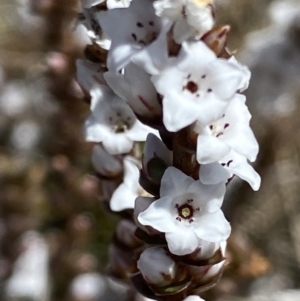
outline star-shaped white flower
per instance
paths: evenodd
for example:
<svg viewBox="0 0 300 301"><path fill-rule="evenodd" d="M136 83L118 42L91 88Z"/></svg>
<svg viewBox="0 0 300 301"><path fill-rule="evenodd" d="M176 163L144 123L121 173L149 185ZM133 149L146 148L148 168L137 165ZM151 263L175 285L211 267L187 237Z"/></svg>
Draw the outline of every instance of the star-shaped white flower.
<svg viewBox="0 0 300 301"><path fill-rule="evenodd" d="M158 0L153 3L157 16L168 18L174 22L173 33L173 37L176 43L180 44L184 41L190 38L200 38L213 27L214 23L214 19L211 4L213 0Z"/></svg>
<svg viewBox="0 0 300 301"><path fill-rule="evenodd" d="M171 23L156 16L154 10L153 5L151 0L133 0L129 8L123 9L124 8L110 10L105 12L103 11L99 12L99 22L104 31L110 38L112 42L108 57L107 65L110 70L117 72L127 65L131 61L132 61L142 66L151 73L156 73L166 61L167 57L167 38L166 34L170 27Z"/></svg>
<svg viewBox="0 0 300 301"><path fill-rule="evenodd" d="M205 184L215 184L226 181L234 175L236 175L250 184L253 190L257 191L259 188L261 183L261 179L259 175L247 161L247 157L243 156L232 150L228 154L219 160L220 161L208 164L202 164L200 168L199 177L201 182Z"/></svg>
<svg viewBox="0 0 300 301"><path fill-rule="evenodd" d="M124 69L123 73L116 73L111 71L104 74L104 77L107 83L116 94L123 99L127 101L129 105L133 110L133 111L140 116L151 118L163 115L162 114L162 107L159 101L157 93L155 88L152 83L150 78L151 76L147 73L140 67L130 62Z"/></svg>
<svg viewBox="0 0 300 301"><path fill-rule="evenodd" d="M197 159L200 164L207 164L219 161L232 150L243 156L244 156L252 162L255 161L259 147L252 131L249 125L251 115L245 103L245 96L238 94L237 93L228 106L222 117L204 126L200 125L197 131L198 132L197 145Z"/></svg>
<svg viewBox="0 0 300 301"><path fill-rule="evenodd" d="M218 242L226 240L230 233L231 229L229 224L225 218L223 213L220 209L225 192L225 183L216 185L204 185L199 181L195 181L174 167L169 167L164 174L161 182L160 195L161 198L155 201L143 212L139 214L138 219L141 224L150 226L159 231L164 232L170 252L177 255L184 255L189 254L196 250L201 240L205 240L209 242Z"/></svg>
<svg viewBox="0 0 300 301"><path fill-rule="evenodd" d="M139 183L139 167L138 169L139 162L133 157L128 156L124 158L124 175L123 182L114 192L111 198L110 203L110 207L112 211L118 212L127 209L133 209L135 204L135 199L141 194L143 190Z"/></svg>
<svg viewBox="0 0 300 301"><path fill-rule="evenodd" d="M158 134L157 131L139 122L131 109L124 101L117 96L107 87L102 87L97 90L93 90L93 96L91 100L91 109L92 113L86 121L85 126L85 137L87 141L102 142L104 147L107 152L113 155L127 153L132 149L134 141L145 141L148 134L153 133Z"/></svg>
<svg viewBox="0 0 300 301"><path fill-rule="evenodd" d="M164 124L169 131L175 132L191 124L197 120L202 124L207 124L221 117L228 104L231 99L240 88L245 85L245 74L240 65L234 62L223 59L217 58L214 52L209 49L202 41L195 42L184 42L178 57L168 59L168 66L161 71L159 75L153 75L152 80L157 90L163 97L163 120Z"/></svg>

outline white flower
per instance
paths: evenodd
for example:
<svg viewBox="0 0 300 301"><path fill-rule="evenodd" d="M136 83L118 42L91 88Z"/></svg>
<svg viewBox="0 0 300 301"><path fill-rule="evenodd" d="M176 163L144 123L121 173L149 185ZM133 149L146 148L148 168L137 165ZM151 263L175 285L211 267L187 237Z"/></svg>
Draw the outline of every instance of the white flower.
<svg viewBox="0 0 300 301"><path fill-rule="evenodd" d="M173 30L173 37L176 43L180 44L184 41L190 38L200 38L213 27L214 23L214 19L211 4L213 0L158 0L153 3L156 13L158 16L167 18L175 22Z"/></svg>
<svg viewBox="0 0 300 301"><path fill-rule="evenodd" d="M170 23L162 20L155 15L152 1L148 0L133 0L129 8L123 9L116 9L103 12L99 12L99 22L104 31L112 39L112 44L109 52L107 64L109 69L115 72L123 68L131 61L138 63L151 73L156 72L163 64L167 58L167 41L166 33L170 27Z"/></svg>
<svg viewBox="0 0 300 301"><path fill-rule="evenodd" d="M175 262L167 253L162 247L155 246L146 249L140 256L139 260L137 262L137 266L142 274L144 278L148 283L160 286L165 286L171 283L174 279L176 275L177 270L177 266Z"/></svg>
<svg viewBox="0 0 300 301"><path fill-rule="evenodd" d="M211 242L223 241L227 239L230 233L230 226L220 209L225 192L225 184L213 185L204 185L199 181L195 181L178 170L173 167L169 167L164 174L161 182L160 195L161 198L155 201L143 212L139 214L138 219L141 224L150 226L159 231L164 232L168 245L169 249L173 254L180 255L184 255L192 253L199 245L201 239Z"/></svg>
<svg viewBox="0 0 300 301"><path fill-rule="evenodd" d="M245 75L239 64L223 59L217 58L214 52L209 49L202 41L196 42L183 42L178 58L170 58L168 62L168 66L158 75L152 77L153 82L158 92L164 96L163 101L163 120L164 124L169 131L175 132L189 125L197 120L202 124L206 124L221 117L227 105L236 92L245 82Z"/></svg>
<svg viewBox="0 0 300 301"><path fill-rule="evenodd" d="M124 74L116 73L111 71L104 74L104 77L107 83L116 94L127 102L132 109L137 115L149 118L157 117L162 115L162 107L159 101L157 93L155 88L152 83L150 79L150 75L147 73L140 67L130 62L124 69Z"/></svg>
<svg viewBox="0 0 300 301"><path fill-rule="evenodd" d="M258 151L258 144L250 127L249 124L251 116L245 103L245 96L237 94L232 100L221 118L217 119L206 126L199 126L197 142L197 159L200 164L207 164L219 161L232 150L247 158L252 162L255 161Z"/></svg>
<svg viewBox="0 0 300 301"><path fill-rule="evenodd" d="M108 152L106 152L102 145L96 145L94 146L92 154L92 163L95 169L100 175L108 177L113 177L118 175L122 173L123 169L123 160L117 156L110 155Z"/></svg>
<svg viewBox="0 0 300 301"><path fill-rule="evenodd" d="M110 203L110 207L112 211L121 211L127 209L134 209L135 200L141 193L143 190L139 184L139 170L137 166L138 163L137 160L132 157L127 156L124 160L124 175L123 182L114 192L111 198Z"/></svg>
<svg viewBox="0 0 300 301"><path fill-rule="evenodd" d="M101 89L95 90L91 102L91 109L92 113L87 120L85 124L85 136L87 141L102 142L104 147L107 152L113 155L118 154L127 153L132 149L134 141L145 141L149 132L156 133L158 132L140 123L128 105L111 91L109 88L101 87Z"/></svg>
<svg viewBox="0 0 300 301"><path fill-rule="evenodd" d="M261 183L261 179L257 172L253 168L247 161L247 157L243 156L232 150L228 154L220 159L219 162L209 163L211 164L202 164L200 168L199 176L202 183L207 184L216 184L220 182L223 182L229 179L234 175L236 175L250 184L253 190L257 191L259 188Z"/></svg>

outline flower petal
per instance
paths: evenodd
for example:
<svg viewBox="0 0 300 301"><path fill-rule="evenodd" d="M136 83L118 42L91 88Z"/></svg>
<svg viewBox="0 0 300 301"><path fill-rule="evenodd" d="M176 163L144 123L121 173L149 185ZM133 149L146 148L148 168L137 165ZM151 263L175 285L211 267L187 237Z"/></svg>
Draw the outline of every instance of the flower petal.
<svg viewBox="0 0 300 301"><path fill-rule="evenodd" d="M214 162L214 163L207 164L203 164L200 166L199 177L201 182L206 185L213 184L217 184L222 182L227 181L227 179L231 177L231 173L226 169L219 163L218 162Z"/></svg>
<svg viewBox="0 0 300 301"><path fill-rule="evenodd" d="M126 134L127 137L134 141L145 141L147 137L148 134L151 133L156 135L159 136L159 132L156 130L150 127L143 124L138 120L137 119L133 126Z"/></svg>
<svg viewBox="0 0 300 301"><path fill-rule="evenodd" d="M165 172L162 178L160 192L160 196L163 197L169 196L175 198L177 197L185 194L187 189L194 181L191 177L189 177L179 170L174 167L168 167Z"/></svg>
<svg viewBox="0 0 300 301"><path fill-rule="evenodd" d="M194 221L195 228L195 232L199 239L203 239L212 242L218 242L226 240L230 236L231 229L230 225L224 216L223 212L220 210L211 213L207 213L202 215Z"/></svg>
<svg viewBox="0 0 300 301"><path fill-rule="evenodd" d="M133 145L133 141L126 137L125 135L121 134L114 134L116 135L112 135L107 139L103 140L103 145L106 151L111 154L114 155L128 153L132 149Z"/></svg>
<svg viewBox="0 0 300 301"><path fill-rule="evenodd" d="M101 142L108 137L108 132L106 127L98 122L94 117L93 115L90 115L86 121L84 127L84 134L86 141Z"/></svg>
<svg viewBox="0 0 300 301"><path fill-rule="evenodd" d="M172 201L173 203L172 197L167 196L153 202L146 210L138 215L138 220L141 224L146 226L150 226L159 231L164 232L173 232L176 228L174 221L175 221L175 216L174 218L171 214Z"/></svg>
<svg viewBox="0 0 300 301"><path fill-rule="evenodd" d="M213 162L218 161L223 157L230 152L230 147L228 146L217 138L213 136L207 135L199 135L197 139L197 161L201 164L208 164Z"/></svg>
<svg viewBox="0 0 300 301"><path fill-rule="evenodd" d="M226 190L225 186L225 182L213 185L205 185L199 181L194 181L189 187L186 191L187 193L191 193L195 195L194 199L195 203L194 205L198 207L199 206L201 211L204 210L207 212L212 212L220 209L220 207L221 207Z"/></svg>
<svg viewBox="0 0 300 301"><path fill-rule="evenodd" d="M132 209L134 208L135 200L138 196L138 195L135 190L130 187L127 186L126 183L122 183L114 192L110 201L110 207L112 211L114 211L118 212L127 209Z"/></svg>
<svg viewBox="0 0 300 301"><path fill-rule="evenodd" d="M177 228L174 232L166 233L166 238L170 252L176 255L183 256L181 255L186 255L192 253L197 248L198 244L198 239L196 235L192 230L193 229L188 229L177 227Z"/></svg>

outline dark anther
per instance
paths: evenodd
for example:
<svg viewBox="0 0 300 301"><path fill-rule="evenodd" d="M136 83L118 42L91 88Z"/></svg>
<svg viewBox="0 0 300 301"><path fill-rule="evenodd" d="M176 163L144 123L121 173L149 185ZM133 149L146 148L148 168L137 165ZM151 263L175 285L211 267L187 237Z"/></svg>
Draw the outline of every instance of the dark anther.
<svg viewBox="0 0 300 301"><path fill-rule="evenodd" d="M228 168L230 165L233 161L234 160L229 160L227 163Z"/></svg>

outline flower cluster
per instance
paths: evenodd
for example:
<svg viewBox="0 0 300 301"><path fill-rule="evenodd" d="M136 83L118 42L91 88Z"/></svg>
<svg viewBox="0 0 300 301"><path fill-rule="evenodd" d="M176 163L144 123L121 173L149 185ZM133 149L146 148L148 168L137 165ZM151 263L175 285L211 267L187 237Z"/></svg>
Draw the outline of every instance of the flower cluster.
<svg viewBox="0 0 300 301"><path fill-rule="evenodd" d="M177 295L186 300L199 300L198 293L215 284L224 269L226 241L230 234L231 228L221 209L227 185L235 175L248 182L255 191L260 187L260 177L249 163L255 161L258 151L258 144L249 125L251 116L246 105L246 99L242 92L248 87L250 72L247 67L239 63L226 47L229 26L215 26L213 0L139 0L125 1L83 0L82 22L92 42L85 49L86 60L77 61L77 79L90 103L91 113L85 124L85 140L95 143L92 161L101 179L117 180L109 196L111 210L133 212L136 231L130 226L130 240L119 234L116 238L124 248L117 251L114 245L112 254L118 252L119 260L112 259L115 275L130 275L134 284L140 293L149 298L168 295ZM136 247L140 249L133 254L141 254L134 260L127 251L133 251ZM138 146L140 141L146 141L143 154Z"/></svg>

